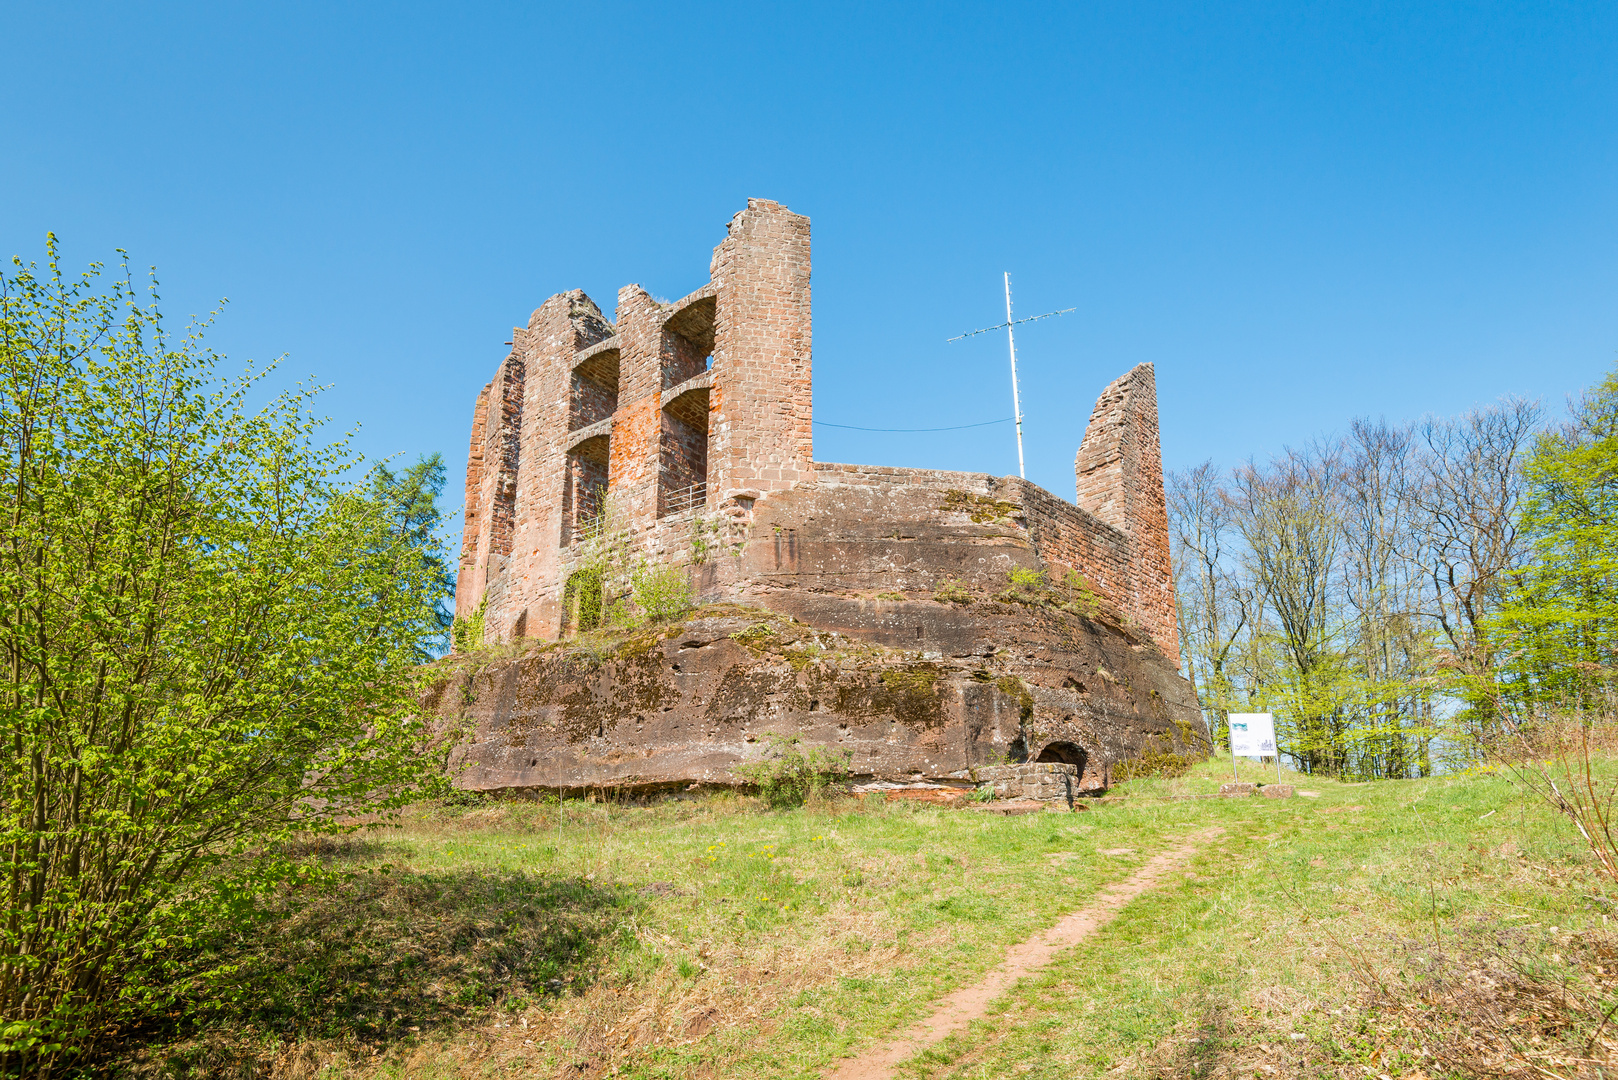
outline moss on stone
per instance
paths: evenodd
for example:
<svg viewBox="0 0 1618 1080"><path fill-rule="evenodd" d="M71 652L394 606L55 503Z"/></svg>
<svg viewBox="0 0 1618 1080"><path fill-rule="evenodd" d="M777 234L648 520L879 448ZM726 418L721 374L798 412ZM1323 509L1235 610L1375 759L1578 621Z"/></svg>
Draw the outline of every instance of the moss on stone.
<svg viewBox="0 0 1618 1080"><path fill-rule="evenodd" d="M1012 676L1007 676L998 680L995 684L1000 691L1018 702L1020 719L1026 724L1032 717L1034 704L1032 696L1026 685L1019 678Z"/></svg>
<svg viewBox="0 0 1618 1080"><path fill-rule="evenodd" d="M1173 740L1165 736L1154 736L1147 739L1140 752L1133 757L1116 763L1111 768L1111 783L1116 784L1146 777L1174 778L1183 775L1203 760L1205 756L1192 753L1178 753L1173 750Z"/></svg>
<svg viewBox="0 0 1618 1080"><path fill-rule="evenodd" d="M1006 520L1019 509L1017 504L959 490L947 490L939 509L943 511L965 513L973 523L982 524Z"/></svg>
<svg viewBox="0 0 1618 1080"><path fill-rule="evenodd" d="M929 665L898 669L891 669L883 672L880 677L882 684L891 690L907 692L917 691L931 693L940 675L939 668Z"/></svg>

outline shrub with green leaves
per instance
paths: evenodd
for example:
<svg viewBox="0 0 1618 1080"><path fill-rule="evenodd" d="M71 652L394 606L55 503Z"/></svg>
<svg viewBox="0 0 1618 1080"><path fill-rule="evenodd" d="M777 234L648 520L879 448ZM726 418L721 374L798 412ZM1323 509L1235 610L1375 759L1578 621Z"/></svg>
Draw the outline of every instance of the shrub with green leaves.
<svg viewBox="0 0 1618 1080"><path fill-rule="evenodd" d="M1047 580L1043 571L1031 568L1015 567L1008 572L1008 586L995 595L995 599L1002 602L1029 605L1037 605L1045 603L1049 598L1047 594Z"/></svg>
<svg viewBox="0 0 1618 1080"><path fill-rule="evenodd" d="M451 633L453 650L459 653L465 653L482 648L485 643L485 632L487 608L487 597L485 597L474 612L467 617L454 620Z"/></svg>
<svg viewBox="0 0 1618 1080"><path fill-rule="evenodd" d="M0 859L4 864L4 914L0 929L0 1073L44 1073L83 1044L154 928L185 934L187 919L213 918L278 879L281 842L297 833L338 830L340 819L401 805L431 782L438 764L416 707L421 649L442 633L443 563L419 510L377 494L389 486L374 476L351 482L361 461L344 440L322 443L308 388L283 393L257 412L247 406L260 376L222 377L196 326L176 339L123 273L108 285L96 266L80 281L62 275L53 236L45 267L20 263L0 280L0 655Z"/></svg>
<svg viewBox="0 0 1618 1080"><path fill-rule="evenodd" d="M1046 584L1045 574L1039 570L1021 567L1015 567L1008 573L1009 583L1012 588L1027 593L1036 593L1042 590Z"/></svg>
<svg viewBox="0 0 1618 1080"><path fill-rule="evenodd" d="M848 778L852 756L850 751L817 747L805 749L799 738L768 734L766 738L766 758L758 763L735 767L734 772L757 787L762 797L775 809L785 809L803 805L813 795L828 789Z"/></svg>
<svg viewBox="0 0 1618 1080"><path fill-rule="evenodd" d="M631 594L636 606L645 618L660 622L678 619L691 609L693 601L687 573L683 567L658 566L648 565L637 568L631 575Z"/></svg>

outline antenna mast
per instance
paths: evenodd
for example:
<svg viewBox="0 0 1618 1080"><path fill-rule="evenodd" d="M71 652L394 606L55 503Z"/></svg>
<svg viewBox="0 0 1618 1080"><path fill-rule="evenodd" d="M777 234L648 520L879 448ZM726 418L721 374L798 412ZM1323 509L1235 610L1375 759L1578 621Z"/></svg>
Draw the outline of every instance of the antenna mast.
<svg viewBox="0 0 1618 1080"><path fill-rule="evenodd" d="M1012 307L1009 285L1009 272L1004 273L1006 311L1006 324L1013 391L1014 410L1019 466L1019 477L1025 478L1024 456L1022 432L1022 418L1017 374L1015 345L1013 332Z"/></svg>
<svg viewBox="0 0 1618 1080"><path fill-rule="evenodd" d="M972 331L947 340L951 342L999 329L1003 326L1007 330L1013 390L1014 416L1016 428L1019 468L1019 476L1025 478L1025 472L1022 433L1022 418L1016 364L1016 355L1013 328L1018 323L1029 322L1073 312L1073 307L1013 321L1008 271L1004 273L1004 283L1006 310L1006 320L1003 324Z"/></svg>

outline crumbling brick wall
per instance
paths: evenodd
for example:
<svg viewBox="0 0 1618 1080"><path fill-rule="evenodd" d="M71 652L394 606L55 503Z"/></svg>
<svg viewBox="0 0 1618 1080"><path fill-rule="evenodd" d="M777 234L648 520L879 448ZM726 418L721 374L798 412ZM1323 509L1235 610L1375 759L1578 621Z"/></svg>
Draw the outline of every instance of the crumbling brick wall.
<svg viewBox="0 0 1618 1080"><path fill-rule="evenodd" d="M728 498L731 491L748 490L760 493L784 490L813 479L809 219L767 200L750 199L746 210L736 215L710 266L717 302L713 364L715 387L709 456L710 486L717 500Z"/></svg>
<svg viewBox="0 0 1618 1080"><path fill-rule="evenodd" d="M569 430L577 430L610 417L616 408L617 395L593 380L575 371L571 376L570 409Z"/></svg>
<svg viewBox="0 0 1618 1080"><path fill-rule="evenodd" d="M702 417L690 417L670 408L664 408L661 415L660 482L660 515L689 507L692 487L706 482L708 435L706 427L706 394L702 394Z"/></svg>
<svg viewBox="0 0 1618 1080"><path fill-rule="evenodd" d="M514 508L520 460L519 428L521 424L524 364L517 350L513 349L479 397L479 417L475 419L472 454L478 461L475 491L469 466L466 533L458 579L465 581L457 595L457 614L470 614L478 609L491 579L503 572L511 551L515 520Z"/></svg>
<svg viewBox="0 0 1618 1080"><path fill-rule="evenodd" d="M475 402L466 473L462 552L458 565L456 589L456 614L460 619L474 614L477 605L471 599L475 591L481 597L481 586L474 585L477 550L477 538L480 534L482 510L481 499L487 401L491 386L486 386L479 394Z"/></svg>
<svg viewBox="0 0 1618 1080"><path fill-rule="evenodd" d="M1118 608L1121 613L1133 617L1130 601L1130 545L1128 535L1075 506L1026 481L1016 480L1015 484L1034 546L1043 560L1052 565L1046 569L1053 584L1060 584L1067 570L1077 571L1100 596Z"/></svg>
<svg viewBox="0 0 1618 1080"><path fill-rule="evenodd" d="M1140 364L1108 386L1097 401L1075 461L1076 504L1128 537L1128 566L1120 576L1118 596L1127 614L1144 629L1176 664L1180 660L1153 365Z"/></svg>

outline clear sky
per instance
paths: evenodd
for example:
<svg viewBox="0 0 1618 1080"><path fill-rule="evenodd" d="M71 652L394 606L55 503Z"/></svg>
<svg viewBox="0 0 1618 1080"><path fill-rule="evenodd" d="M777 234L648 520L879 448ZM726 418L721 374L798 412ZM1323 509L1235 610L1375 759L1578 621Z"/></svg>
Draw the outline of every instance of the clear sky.
<svg viewBox="0 0 1618 1080"><path fill-rule="evenodd" d="M1608 3L872 5L0 3L0 254L38 257L52 229L75 265L127 248L140 265L157 265L169 313L183 315L231 300L210 342L236 361L287 354L283 375L331 384L324 407L371 455L444 453L457 507L473 400L529 312L554 292L581 286L610 313L618 286L635 281L667 299L699 287L728 218L751 196L776 199L813 219L816 419L866 427L940 427L1011 414L1004 338L944 339L1002 319L1001 272L1010 270L1018 316L1074 305L1075 313L1029 326L1020 337L1029 477L1071 499L1073 455L1098 390L1139 361L1156 364L1167 466L1235 461L1341 429L1357 414L1404 420L1518 394L1560 403L1612 367L1618 347L1618 5ZM1015 473L1013 432L1004 425L923 436L816 429L817 459Z"/></svg>

